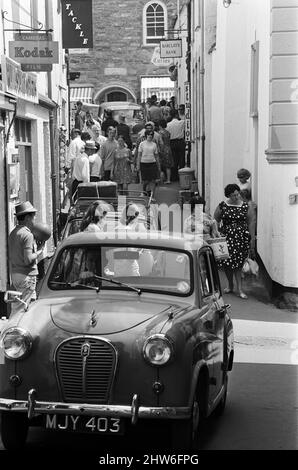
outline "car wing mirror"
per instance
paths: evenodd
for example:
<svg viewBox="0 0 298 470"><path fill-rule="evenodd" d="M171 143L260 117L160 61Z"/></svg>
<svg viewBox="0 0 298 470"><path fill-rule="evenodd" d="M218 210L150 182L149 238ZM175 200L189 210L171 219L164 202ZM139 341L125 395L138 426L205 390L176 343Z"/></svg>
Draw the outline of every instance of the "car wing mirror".
<svg viewBox="0 0 298 470"><path fill-rule="evenodd" d="M10 303L15 301L19 301L20 302L25 306L25 310L27 311L29 304L23 300L21 299L22 293L23 292L7 290L9 291L6 291L4 296L4 300L6 303Z"/></svg>
<svg viewBox="0 0 298 470"><path fill-rule="evenodd" d="M9 290L5 292L4 299L5 302L8 303L12 302L19 299L22 295L22 292L18 291L15 291Z"/></svg>

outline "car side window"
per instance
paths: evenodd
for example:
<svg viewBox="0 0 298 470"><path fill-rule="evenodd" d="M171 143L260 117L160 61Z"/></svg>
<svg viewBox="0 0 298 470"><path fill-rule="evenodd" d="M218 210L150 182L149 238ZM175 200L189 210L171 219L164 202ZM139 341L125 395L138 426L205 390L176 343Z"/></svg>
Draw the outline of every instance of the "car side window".
<svg viewBox="0 0 298 470"><path fill-rule="evenodd" d="M199 253L199 275L200 285L202 297L207 297L213 294L213 286L212 273L210 265L209 256L207 251L202 251L204 252Z"/></svg>

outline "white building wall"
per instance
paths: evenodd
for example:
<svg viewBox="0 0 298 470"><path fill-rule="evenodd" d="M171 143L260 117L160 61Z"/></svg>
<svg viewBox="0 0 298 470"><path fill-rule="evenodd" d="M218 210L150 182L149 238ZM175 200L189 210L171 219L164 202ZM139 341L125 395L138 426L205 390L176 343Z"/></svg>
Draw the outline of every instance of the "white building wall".
<svg viewBox="0 0 298 470"><path fill-rule="evenodd" d="M271 0L271 7L270 92L269 119L269 133L268 148L266 149L267 161L263 168L265 179L265 191L271 187L271 212L269 218L265 206L265 192L260 195L262 201L263 217L262 232L267 236L261 238L259 244L259 250L268 271L272 279L283 286L287 287L298 288L298 203L291 205L289 198L291 194L298 194L295 178L298 174L298 102L296 90L298 81L298 0Z"/></svg>
<svg viewBox="0 0 298 470"><path fill-rule="evenodd" d="M0 9L6 11L5 17L16 22L15 24L5 20L0 22L0 37L5 39L5 43L0 40L0 54L5 53L8 57L9 53L8 42L14 40L14 33L9 31L3 33L3 29L18 29L18 22L33 28L39 27L37 20L43 24L42 29L49 28L53 29L52 39L59 42L59 64L54 64L52 73L50 75L53 89L49 90L47 72L36 72L38 95L49 97L57 104L57 124L54 137L58 139L57 126L67 123L67 96L66 69L64 59L64 51L62 47L61 10L60 2L53 0L22 0L22 2L13 2L6 0L0 0ZM27 119L31 121L32 131L32 165L33 187L33 203L38 210L37 219L52 224L52 204L51 200L52 184L49 176L50 154L48 129L49 123L49 111L46 107L23 100L17 99L17 118ZM7 257L6 246L6 235L13 227L13 219L14 205L19 200L10 200L7 209L4 203L4 189L3 146L0 150L0 217L5 221L5 212L8 211L10 222L8 228L3 223L0 229L0 291L5 290L7 281L6 276L6 261ZM14 127L11 127L9 147L15 147ZM49 24L46 26L46 5L49 5ZM56 170L58 167L58 152L54 155L57 161ZM64 100L64 112L62 112L62 100ZM58 170L56 171L57 179L59 176ZM8 118L12 119L11 111Z"/></svg>
<svg viewBox="0 0 298 470"><path fill-rule="evenodd" d="M258 252L271 279L286 287L298 287L297 244L298 205L289 205L289 195L297 192L294 179L298 174L297 165L283 162L269 163L267 158L272 150L291 159L297 158L298 140L297 135L297 101L293 104L298 74L298 42L294 40L298 33L291 31L273 35L272 49L270 42L271 33L270 0L241 0L237 4L233 2L225 9L220 1L217 7L217 30L216 49L213 53L212 74L211 174L210 179L212 213L220 201L224 199L223 189L227 184L237 182L236 171L243 166L252 172L253 199L258 203ZM298 2L294 0L273 0L274 7L273 28L290 31L298 10ZM251 53L251 45L259 40L258 116L250 117ZM270 65L271 51L273 50L273 58ZM270 94L270 82L273 88Z"/></svg>

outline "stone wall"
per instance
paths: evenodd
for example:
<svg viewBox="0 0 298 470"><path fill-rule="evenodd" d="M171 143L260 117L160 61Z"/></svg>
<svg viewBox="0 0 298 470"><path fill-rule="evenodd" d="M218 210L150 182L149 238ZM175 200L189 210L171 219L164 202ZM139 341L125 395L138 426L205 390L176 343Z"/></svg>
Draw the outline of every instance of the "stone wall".
<svg viewBox="0 0 298 470"><path fill-rule="evenodd" d="M143 8L149 0L104 0L102 1L93 1L93 48L86 53L75 54L70 49L70 65L71 71L80 71L81 77L72 84L83 83L90 83L94 85L94 96L102 87L117 85L129 88L136 95L138 102L140 98L140 75L168 75L168 68L154 65L151 60L155 45L143 47ZM177 13L177 0L165 0L163 4L167 7L168 23L167 29L171 29Z"/></svg>

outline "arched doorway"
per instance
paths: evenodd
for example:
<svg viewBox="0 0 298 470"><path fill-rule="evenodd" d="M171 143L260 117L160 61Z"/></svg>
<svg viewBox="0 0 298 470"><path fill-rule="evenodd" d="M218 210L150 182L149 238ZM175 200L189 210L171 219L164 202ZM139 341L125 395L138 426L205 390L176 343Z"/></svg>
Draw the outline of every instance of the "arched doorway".
<svg viewBox="0 0 298 470"><path fill-rule="evenodd" d="M94 98L94 102L99 104L103 102L124 101L135 102L137 101L136 96L134 92L124 85L114 83L116 84L110 84L102 88L96 92Z"/></svg>

